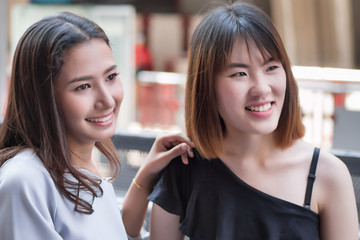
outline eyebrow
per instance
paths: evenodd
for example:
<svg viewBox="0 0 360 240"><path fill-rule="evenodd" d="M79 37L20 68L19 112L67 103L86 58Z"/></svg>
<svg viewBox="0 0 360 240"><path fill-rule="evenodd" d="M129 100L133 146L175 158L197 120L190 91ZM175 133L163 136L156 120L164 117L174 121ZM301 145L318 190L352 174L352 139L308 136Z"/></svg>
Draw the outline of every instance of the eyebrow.
<svg viewBox="0 0 360 240"><path fill-rule="evenodd" d="M228 68L249 68L249 65L248 64L240 63L230 63L228 66ZM273 57L271 57L267 58L263 63L262 66L264 66L269 63L275 60Z"/></svg>
<svg viewBox="0 0 360 240"><path fill-rule="evenodd" d="M92 78L91 76L83 76L81 77L75 78L68 82L68 84L70 84L74 83L88 80ZM116 67L117 69L117 65L113 65L111 66L104 71L104 74L106 74L115 69Z"/></svg>

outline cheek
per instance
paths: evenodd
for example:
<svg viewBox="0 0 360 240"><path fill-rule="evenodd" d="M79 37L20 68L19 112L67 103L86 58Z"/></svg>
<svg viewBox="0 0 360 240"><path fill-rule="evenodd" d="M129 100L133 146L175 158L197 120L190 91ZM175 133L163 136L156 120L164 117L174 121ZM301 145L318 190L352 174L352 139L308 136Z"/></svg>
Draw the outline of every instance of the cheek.
<svg viewBox="0 0 360 240"><path fill-rule="evenodd" d="M239 92L235 90L235 88L230 86L226 84L221 84L217 86L216 91L216 103L217 109L219 113L224 119L224 117L226 118L227 113L232 111L232 109L235 103L239 101L237 95L239 95Z"/></svg>
<svg viewBox="0 0 360 240"><path fill-rule="evenodd" d="M65 122L70 122L76 120L74 119L82 118L80 119L84 118L85 115L88 110L86 104L85 105L83 101L76 100L78 101L69 101L61 107L63 114L63 115Z"/></svg>
<svg viewBox="0 0 360 240"><path fill-rule="evenodd" d="M278 95L285 95L287 85L286 80L286 75L284 71L283 74L282 73L279 77L278 76L276 81L275 82L274 80L275 84L274 86Z"/></svg>
<svg viewBox="0 0 360 240"><path fill-rule="evenodd" d="M119 82L119 83L111 87L111 89L112 95L117 104L120 105L123 100L124 96L124 92L123 87L121 82Z"/></svg>
<svg viewBox="0 0 360 240"><path fill-rule="evenodd" d="M57 99L57 103L63 119L65 124L68 125L76 119L79 118L83 118L83 115L88 111L87 106L88 101L87 99L83 99L75 98L70 95L64 95Z"/></svg>
<svg viewBox="0 0 360 240"><path fill-rule="evenodd" d="M222 104L223 105L230 105L235 103L236 101L238 104L245 95L244 89L246 88L237 84L222 83L224 84L219 84L216 89L216 101L218 106Z"/></svg>
<svg viewBox="0 0 360 240"><path fill-rule="evenodd" d="M286 80L282 83L284 84L281 84L280 88L282 93L284 96L285 98L286 89L287 87Z"/></svg>

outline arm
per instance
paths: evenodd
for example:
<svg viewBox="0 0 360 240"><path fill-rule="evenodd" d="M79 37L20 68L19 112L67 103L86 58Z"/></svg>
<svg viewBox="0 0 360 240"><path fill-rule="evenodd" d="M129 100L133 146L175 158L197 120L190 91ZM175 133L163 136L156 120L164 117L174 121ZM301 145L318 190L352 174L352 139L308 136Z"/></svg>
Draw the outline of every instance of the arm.
<svg viewBox="0 0 360 240"><path fill-rule="evenodd" d="M152 208L150 220L150 233L151 231L150 239L163 240L171 239L176 240L183 240L184 236L179 230L180 223L179 219L180 217L176 215L167 212L159 206L155 204L154 204Z"/></svg>
<svg viewBox="0 0 360 240"><path fill-rule="evenodd" d="M322 239L330 240L343 239L350 239L354 240L359 239L357 208L352 180L349 172L345 164L340 160L334 156L327 153L323 153L320 159L319 172L317 180L319 180L319 192L320 190L319 201L320 231Z"/></svg>
<svg viewBox="0 0 360 240"><path fill-rule="evenodd" d="M144 163L137 173L134 179L137 184L132 183L129 188L124 200L122 216L125 228L129 236L134 237L138 236L142 227L146 214L148 203L147 197L151 192L153 186L161 170L166 167L171 160L180 155L185 165L189 162L187 156L193 157L192 149L193 143L186 137L180 134L175 135L166 135L157 137Z"/></svg>

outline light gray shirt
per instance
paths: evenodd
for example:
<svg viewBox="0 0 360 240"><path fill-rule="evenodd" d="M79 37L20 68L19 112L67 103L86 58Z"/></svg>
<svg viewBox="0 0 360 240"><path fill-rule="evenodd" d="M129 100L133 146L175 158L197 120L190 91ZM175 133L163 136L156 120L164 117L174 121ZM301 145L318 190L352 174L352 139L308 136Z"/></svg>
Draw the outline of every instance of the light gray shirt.
<svg viewBox="0 0 360 240"><path fill-rule="evenodd" d="M103 179L100 186L103 190L103 196L94 198L93 207L94 211L91 215L83 214L74 211L74 204L64 197L58 190L52 178L40 160L32 150L24 150L8 161L0 168L0 240L57 240L61 239L72 240L97 240L101 239L108 240L127 240L127 239L120 212L112 184Z"/></svg>

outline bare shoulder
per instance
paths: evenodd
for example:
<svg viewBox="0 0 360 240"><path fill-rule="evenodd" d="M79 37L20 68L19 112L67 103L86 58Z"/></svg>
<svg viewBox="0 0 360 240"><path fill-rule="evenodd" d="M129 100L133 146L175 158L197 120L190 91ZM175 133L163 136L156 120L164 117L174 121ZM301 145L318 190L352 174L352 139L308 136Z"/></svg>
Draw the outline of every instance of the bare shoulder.
<svg viewBox="0 0 360 240"><path fill-rule="evenodd" d="M318 165L316 173L316 178L315 189L317 193L318 199L319 212L328 212L328 209L334 208L334 203L342 202L346 201L347 202L351 201L355 199L353 185L350 173L345 163L340 159L334 155L325 150L321 150L320 152ZM333 201L329 201L330 198Z"/></svg>
<svg viewBox="0 0 360 240"><path fill-rule="evenodd" d="M315 191L315 196L317 192L324 200L332 194L337 194L347 188L352 189L352 181L350 173L345 163L340 159L326 150L322 149L320 151L316 172ZM304 162L304 166L308 169L308 165L311 160L314 150L314 146L303 141L299 141L295 144L293 154L300 155ZM351 186L351 188L348 187Z"/></svg>
<svg viewBox="0 0 360 240"><path fill-rule="evenodd" d="M327 151L323 150L320 151L318 166L317 175L319 179L320 180L325 182L323 183L331 184L335 184L339 181L343 182L344 181L351 181L351 177L348 169L344 162L340 159L334 155Z"/></svg>
<svg viewBox="0 0 360 240"><path fill-rule="evenodd" d="M311 203L317 204L319 216L321 220L320 227L321 234L324 239L358 239L358 222L357 209L352 179L349 171L345 163L339 158L325 150L321 150L320 152L318 165L316 173L316 180L314 184L314 202Z"/></svg>
<svg viewBox="0 0 360 240"><path fill-rule="evenodd" d="M349 171L345 163L340 158L321 148L316 171L316 175L311 198L311 210L318 214L320 221L320 234L323 239L359 239L358 224L358 214L354 189L352 179ZM314 146L298 139L288 150L287 152L299 158L299 155L303 172L309 172L309 166L314 150Z"/></svg>
<svg viewBox="0 0 360 240"><path fill-rule="evenodd" d="M316 171L316 178L317 180L321 179L323 181L332 181L344 178L351 177L347 167L343 161L328 151L320 148L319 158ZM292 151L289 153L295 156L300 156L302 160L304 160L306 166L312 158L315 146L306 142L302 140L297 140L290 149Z"/></svg>

